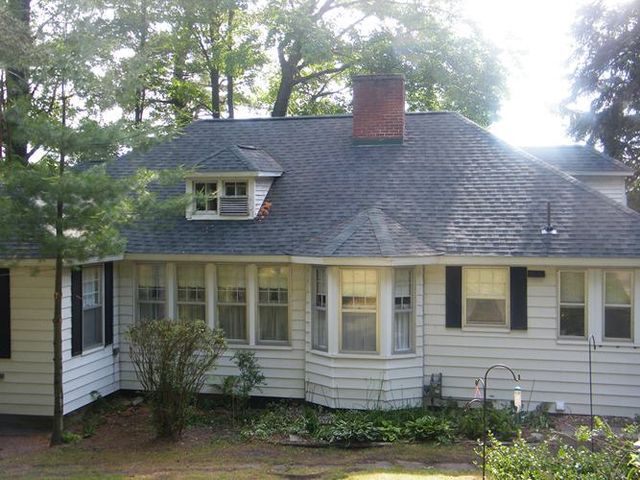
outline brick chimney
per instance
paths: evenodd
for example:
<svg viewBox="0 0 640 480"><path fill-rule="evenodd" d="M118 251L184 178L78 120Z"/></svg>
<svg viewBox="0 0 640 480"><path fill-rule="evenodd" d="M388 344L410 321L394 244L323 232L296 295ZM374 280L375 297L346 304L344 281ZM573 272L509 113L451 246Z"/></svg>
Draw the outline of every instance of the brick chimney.
<svg viewBox="0 0 640 480"><path fill-rule="evenodd" d="M353 143L358 145L393 144L402 143L404 135L405 114L404 110L405 102L404 75L398 74L387 74L385 75L365 75L353 77Z"/></svg>

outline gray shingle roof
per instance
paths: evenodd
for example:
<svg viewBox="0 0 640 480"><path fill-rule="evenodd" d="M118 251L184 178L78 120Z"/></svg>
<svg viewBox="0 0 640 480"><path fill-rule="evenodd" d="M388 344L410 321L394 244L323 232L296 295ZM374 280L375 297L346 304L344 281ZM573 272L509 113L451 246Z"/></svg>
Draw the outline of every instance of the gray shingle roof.
<svg viewBox="0 0 640 480"><path fill-rule="evenodd" d="M282 167L284 174L275 180L268 197L272 204L269 215L263 221L188 221L181 215L151 224L138 225L127 232L129 253L274 254L324 255L355 256L431 255L437 252L457 255L611 257L640 257L640 215L532 156L501 141L456 113L407 114L405 143L401 145L353 146L351 139L352 117L346 116L242 120L202 120L191 124L181 136L144 154L129 155L109 166L114 175L130 174L140 167L163 168L193 164L230 145L251 144L266 150ZM539 231L546 222L546 201L552 204L553 223L558 229L558 236L542 236ZM167 192L184 193L183 184ZM347 237L341 244L337 239L342 233ZM374 226L379 218L389 234L380 225Z"/></svg>
<svg viewBox="0 0 640 480"><path fill-rule="evenodd" d="M195 162L197 170L211 172L219 172L223 171L234 172L266 172L280 175L283 171L281 166L264 150L258 147L243 145L229 145L207 155L201 160Z"/></svg>
<svg viewBox="0 0 640 480"><path fill-rule="evenodd" d="M534 147L523 147L526 151L570 174L611 174L632 175L634 171L621 162L611 157L600 152L589 146L572 145L570 146Z"/></svg>

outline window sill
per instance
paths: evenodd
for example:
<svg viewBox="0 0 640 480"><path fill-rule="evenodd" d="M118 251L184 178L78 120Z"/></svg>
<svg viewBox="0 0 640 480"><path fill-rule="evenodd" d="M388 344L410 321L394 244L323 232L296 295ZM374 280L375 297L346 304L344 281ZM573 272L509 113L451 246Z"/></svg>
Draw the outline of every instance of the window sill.
<svg viewBox="0 0 640 480"><path fill-rule="evenodd" d="M276 345L256 344L252 345L247 343L229 343L228 346L228 350L234 349L241 350L262 350L285 351L292 351L295 349L290 345Z"/></svg>
<svg viewBox="0 0 640 480"><path fill-rule="evenodd" d="M312 350L307 352L321 357L336 359L356 359L379 360L387 361L390 360L411 359L419 357L415 352L410 353L396 354L387 356L376 353L350 353L344 352L336 353L332 353L316 350Z"/></svg>
<svg viewBox="0 0 640 480"><path fill-rule="evenodd" d="M468 332L474 332L497 333L509 333L514 332L509 327L505 326L495 326L485 325L487 326L475 325L471 326L467 325L463 325L462 330ZM526 330L515 330L515 332L526 332Z"/></svg>
<svg viewBox="0 0 640 480"><path fill-rule="evenodd" d="M640 344L635 343L631 341L620 341L602 340L596 342L598 348L631 348L636 349L640 348ZM555 340L558 345L576 346L581 347L585 347L587 343L587 338L578 338L574 339L564 338Z"/></svg>

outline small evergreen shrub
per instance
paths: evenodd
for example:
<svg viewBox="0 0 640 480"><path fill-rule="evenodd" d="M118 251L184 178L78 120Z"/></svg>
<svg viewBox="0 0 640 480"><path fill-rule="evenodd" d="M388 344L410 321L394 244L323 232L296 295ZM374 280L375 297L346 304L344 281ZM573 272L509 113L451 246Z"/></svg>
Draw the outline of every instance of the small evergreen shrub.
<svg viewBox="0 0 640 480"><path fill-rule="evenodd" d="M154 429L158 437L176 439L180 436L192 415L192 407L209 373L215 366L218 359L226 347L224 338L220 330L213 331L203 322L159 320L141 322L133 326L128 332L131 348L130 353L138 378L148 395Z"/></svg>
<svg viewBox="0 0 640 480"><path fill-rule="evenodd" d="M222 386L222 394L229 399L232 408L234 419L238 413L245 413L249 402L250 396L253 391L261 391L261 386L265 384L265 378L257 361L253 351L247 351L239 350L231 357L238 368L239 372L239 376L229 376L224 379Z"/></svg>
<svg viewBox="0 0 640 480"><path fill-rule="evenodd" d="M487 430L493 433L496 438L500 440L510 440L518 433L518 418L513 408L498 409L488 406L486 407L486 420ZM475 408L460 412L456 415L457 423L457 430L459 434L469 439L474 440L483 438L483 413L482 408Z"/></svg>

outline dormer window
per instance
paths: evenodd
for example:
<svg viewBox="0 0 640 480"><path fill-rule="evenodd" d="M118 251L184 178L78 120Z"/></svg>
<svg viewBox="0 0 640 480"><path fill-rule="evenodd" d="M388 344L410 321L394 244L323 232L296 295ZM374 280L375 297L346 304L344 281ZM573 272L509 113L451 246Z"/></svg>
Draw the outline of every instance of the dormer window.
<svg viewBox="0 0 640 480"><path fill-rule="evenodd" d="M218 186L217 182L194 182L194 191L197 196L195 203L195 211L216 214L218 213Z"/></svg>

